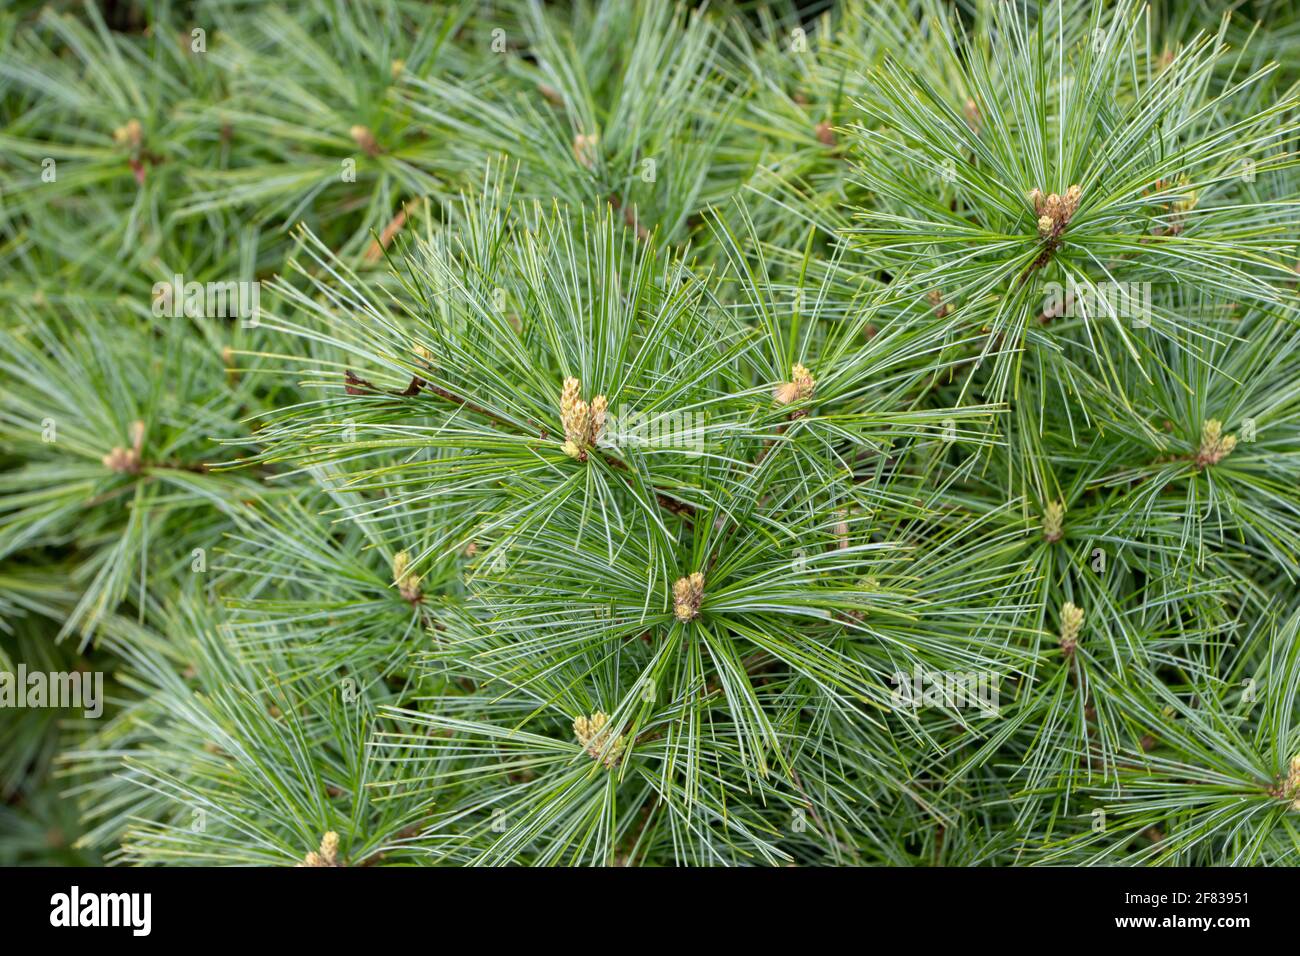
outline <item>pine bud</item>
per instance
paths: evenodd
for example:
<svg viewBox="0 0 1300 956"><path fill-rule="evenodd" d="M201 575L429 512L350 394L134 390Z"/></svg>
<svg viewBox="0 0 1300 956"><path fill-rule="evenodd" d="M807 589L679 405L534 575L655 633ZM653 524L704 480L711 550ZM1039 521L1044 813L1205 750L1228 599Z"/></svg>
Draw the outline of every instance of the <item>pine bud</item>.
<svg viewBox="0 0 1300 956"><path fill-rule="evenodd" d="M117 145L134 150L139 148L143 141L143 131L140 122L133 118L122 126L117 127L114 131L114 140Z"/></svg>
<svg viewBox="0 0 1300 956"><path fill-rule="evenodd" d="M422 599L421 576L410 571L411 558L408 551L402 550L394 555L392 562L392 570L394 583L397 587L402 598L412 604L419 603Z"/></svg>
<svg viewBox="0 0 1300 956"><path fill-rule="evenodd" d="M564 447L566 453L575 458L583 458L585 454L585 437L590 427L590 409L584 401L578 400L572 407L570 415L564 424L567 437Z"/></svg>
<svg viewBox="0 0 1300 956"><path fill-rule="evenodd" d="M1222 423L1215 419L1209 419L1203 423L1200 446L1195 459L1195 466L1200 469L1217 464L1229 455L1235 448L1238 440L1232 435L1222 435Z"/></svg>
<svg viewBox="0 0 1300 956"><path fill-rule="evenodd" d="M607 416L607 400L605 396L599 395L594 397L590 406L589 442L592 446L596 445L602 435Z"/></svg>
<svg viewBox="0 0 1300 956"><path fill-rule="evenodd" d="M1291 758L1288 776L1282 786L1281 791L1282 798L1291 801L1291 810L1300 810L1300 753Z"/></svg>
<svg viewBox="0 0 1300 956"><path fill-rule="evenodd" d="M1053 240L1059 239L1075 213L1080 203L1082 191L1080 186L1076 184L1070 186L1064 196L1054 193L1044 196L1040 189L1034 188L1028 195L1037 217L1037 229L1041 238Z"/></svg>
<svg viewBox="0 0 1300 956"><path fill-rule="evenodd" d="M602 395L595 396L590 405L581 399L581 381L574 377L569 377L564 380L560 401L561 420L565 437L563 450L569 456L582 461L586 460L588 450L595 447L602 433L607 417L607 398Z"/></svg>
<svg viewBox="0 0 1300 956"><path fill-rule="evenodd" d="M626 740L622 734L611 740L607 727L608 717L604 712L598 711L589 717L579 716L573 721L573 729L577 740L592 759L601 761L607 769L613 769L621 758Z"/></svg>
<svg viewBox="0 0 1300 956"><path fill-rule="evenodd" d="M815 133L816 137L821 144L825 146L832 147L836 145L837 141L832 125L827 121L823 121L818 123L815 129Z"/></svg>
<svg viewBox="0 0 1300 956"><path fill-rule="evenodd" d="M943 318L949 315L951 311L950 307L944 300L942 292L937 289L932 289L926 295L926 300L933 308L933 314L938 318Z"/></svg>
<svg viewBox="0 0 1300 956"><path fill-rule="evenodd" d="M1184 215L1194 209L1197 204L1199 196L1198 191L1187 188L1189 181L1186 174L1182 173L1177 178L1176 185L1181 191L1180 196L1172 202L1171 207L1176 214Z"/></svg>
<svg viewBox="0 0 1300 956"><path fill-rule="evenodd" d="M575 136L572 147L575 158L581 165L588 169L593 169L596 160L599 137L596 133L588 134L580 133Z"/></svg>
<svg viewBox="0 0 1300 956"><path fill-rule="evenodd" d="M774 397L776 405L786 405L810 398L814 392L816 383L807 368L801 364L797 363L792 368L792 380L781 384L774 390Z"/></svg>
<svg viewBox="0 0 1300 956"><path fill-rule="evenodd" d="M562 388L560 404L562 420L568 432L568 425L572 419L574 409L580 401L581 389L581 381L575 377L569 377L564 380Z"/></svg>
<svg viewBox="0 0 1300 956"><path fill-rule="evenodd" d="M114 472L122 474L138 474L142 466L142 447L145 430L145 422L137 420L130 425L131 448L116 446L108 453L103 456L101 460L105 467Z"/></svg>
<svg viewBox="0 0 1300 956"><path fill-rule="evenodd" d="M683 623L688 622L698 616L703 597L704 577L701 572L695 572L675 582L673 589L674 611L676 618Z"/></svg>
<svg viewBox="0 0 1300 956"><path fill-rule="evenodd" d="M361 125L355 125L350 128L350 135L357 145L371 157L378 156L380 148L372 132L368 127Z"/></svg>
<svg viewBox="0 0 1300 956"><path fill-rule="evenodd" d="M1063 522L1065 507L1062 501L1053 501L1046 506L1042 519L1042 529L1045 540L1053 543L1062 539L1064 529Z"/></svg>
<svg viewBox="0 0 1300 956"><path fill-rule="evenodd" d="M1071 657L1075 650L1084 617L1084 611L1069 601L1061 607L1060 624L1060 646L1066 659Z"/></svg>
<svg viewBox="0 0 1300 956"><path fill-rule="evenodd" d="M337 858L339 840L338 833L329 830L322 838L319 851L309 851L306 855L303 862L296 864L297 867L338 867L342 865Z"/></svg>

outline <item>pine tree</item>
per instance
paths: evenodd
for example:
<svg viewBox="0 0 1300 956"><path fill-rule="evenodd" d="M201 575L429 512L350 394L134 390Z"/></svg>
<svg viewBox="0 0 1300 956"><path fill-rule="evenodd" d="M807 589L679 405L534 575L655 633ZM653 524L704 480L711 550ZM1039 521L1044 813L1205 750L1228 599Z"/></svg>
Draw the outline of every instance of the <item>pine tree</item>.
<svg viewBox="0 0 1300 956"><path fill-rule="evenodd" d="M781 4L299 2L267 8L200 2L13 8L0 21L0 671L105 673L105 713L0 707L0 863L359 865L1295 864L1300 861L1300 335L1296 299L1300 22L1286 4L1257 3L1223 16L1199 5L848 0L823 9Z"/></svg>

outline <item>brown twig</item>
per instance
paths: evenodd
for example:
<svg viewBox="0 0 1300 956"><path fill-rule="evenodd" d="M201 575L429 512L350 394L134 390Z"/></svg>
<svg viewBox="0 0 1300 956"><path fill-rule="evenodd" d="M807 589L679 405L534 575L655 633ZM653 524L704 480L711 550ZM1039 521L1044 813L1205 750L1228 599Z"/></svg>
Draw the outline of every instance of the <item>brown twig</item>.
<svg viewBox="0 0 1300 956"><path fill-rule="evenodd" d="M409 205L404 203L401 208L385 227L379 237L371 242L364 255L365 261L372 263L378 262L397 234L401 232L407 220Z"/></svg>

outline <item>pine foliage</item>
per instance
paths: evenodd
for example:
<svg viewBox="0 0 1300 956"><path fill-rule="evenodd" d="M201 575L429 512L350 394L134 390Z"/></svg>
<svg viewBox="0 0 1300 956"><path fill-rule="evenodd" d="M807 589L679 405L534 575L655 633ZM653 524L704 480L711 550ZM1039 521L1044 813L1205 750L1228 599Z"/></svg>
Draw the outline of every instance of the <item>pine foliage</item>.
<svg viewBox="0 0 1300 956"><path fill-rule="evenodd" d="M1074 3L845 0L832 6L302 0L278 5L196 3L12 5L0 18L0 668L105 673L106 712L0 708L0 862L226 865L1271 865L1300 863L1300 328L1296 303L1300 22L1287 4ZM185 294L186 282L226 290L222 315ZM256 305L235 315L230 296L252 287Z"/></svg>

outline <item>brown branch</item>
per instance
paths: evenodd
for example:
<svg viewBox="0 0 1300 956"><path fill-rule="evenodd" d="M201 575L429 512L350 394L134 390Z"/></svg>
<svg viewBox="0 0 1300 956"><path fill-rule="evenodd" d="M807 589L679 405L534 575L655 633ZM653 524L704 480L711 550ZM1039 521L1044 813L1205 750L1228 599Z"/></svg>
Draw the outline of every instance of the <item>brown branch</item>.
<svg viewBox="0 0 1300 956"><path fill-rule="evenodd" d="M404 204L398 212L387 224L378 238L371 243L364 255L365 261L373 263L378 262L382 255L405 225L408 215L408 205Z"/></svg>

